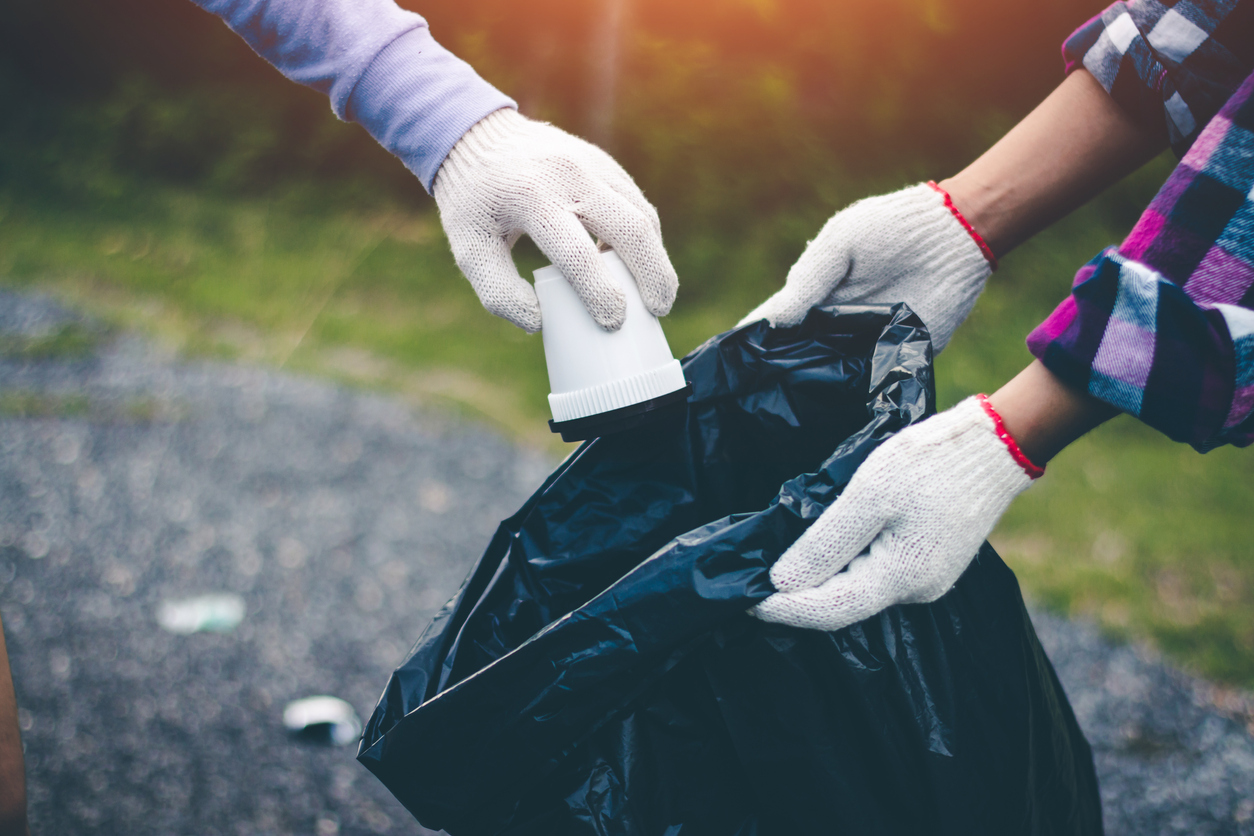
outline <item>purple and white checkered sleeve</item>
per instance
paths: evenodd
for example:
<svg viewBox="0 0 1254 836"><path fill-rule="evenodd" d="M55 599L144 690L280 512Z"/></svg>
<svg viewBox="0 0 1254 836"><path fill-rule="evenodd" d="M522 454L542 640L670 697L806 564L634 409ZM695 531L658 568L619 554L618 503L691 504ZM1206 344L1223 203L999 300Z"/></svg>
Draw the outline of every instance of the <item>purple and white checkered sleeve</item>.
<svg viewBox="0 0 1254 836"><path fill-rule="evenodd" d="M1224 316L1234 347L1235 387L1231 408L1224 425L1224 439L1239 446L1247 446L1254 438L1254 311L1244 307L1220 304L1215 306Z"/></svg>
<svg viewBox="0 0 1254 836"><path fill-rule="evenodd" d="M1140 418L1178 441L1186 441L1202 451L1229 443L1242 447L1254 442L1254 73L1206 127L1120 247L1105 251L1078 272L1071 294L1028 338L1029 350L1064 381Z"/></svg>
<svg viewBox="0 0 1254 836"><path fill-rule="evenodd" d="M1254 52L1248 46L1254 36L1254 0L1178 0L1174 3L1155 0L1118 1L1079 28L1062 46L1068 73L1082 67L1089 71L1130 115L1151 130L1164 130L1174 150L1182 156L1199 132L1254 67Z"/></svg>

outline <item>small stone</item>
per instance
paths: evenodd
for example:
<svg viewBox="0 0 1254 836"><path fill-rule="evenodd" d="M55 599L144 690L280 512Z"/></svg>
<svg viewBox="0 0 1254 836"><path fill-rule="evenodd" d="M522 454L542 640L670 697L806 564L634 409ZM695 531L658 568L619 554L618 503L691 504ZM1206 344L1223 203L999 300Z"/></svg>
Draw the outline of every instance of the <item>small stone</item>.
<svg viewBox="0 0 1254 836"><path fill-rule="evenodd" d="M277 556L278 563L285 569L296 569L304 565L308 557L309 553L304 544L294 538L285 537L278 543Z"/></svg>

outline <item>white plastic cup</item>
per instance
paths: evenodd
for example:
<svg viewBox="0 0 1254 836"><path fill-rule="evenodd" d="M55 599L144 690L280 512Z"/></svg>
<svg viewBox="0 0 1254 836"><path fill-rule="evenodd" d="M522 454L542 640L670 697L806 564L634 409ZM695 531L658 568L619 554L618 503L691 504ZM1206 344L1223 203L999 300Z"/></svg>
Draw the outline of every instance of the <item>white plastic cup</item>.
<svg viewBox="0 0 1254 836"><path fill-rule="evenodd" d="M622 260L614 251L600 254L613 280L617 282L627 298L625 323L617 332L608 332L599 327L557 267L551 265L534 271L535 289L540 302L543 339L551 391L549 401L555 423L576 420L639 404L683 389L687 385L679 361L674 358L658 319L645 308L636 283Z"/></svg>

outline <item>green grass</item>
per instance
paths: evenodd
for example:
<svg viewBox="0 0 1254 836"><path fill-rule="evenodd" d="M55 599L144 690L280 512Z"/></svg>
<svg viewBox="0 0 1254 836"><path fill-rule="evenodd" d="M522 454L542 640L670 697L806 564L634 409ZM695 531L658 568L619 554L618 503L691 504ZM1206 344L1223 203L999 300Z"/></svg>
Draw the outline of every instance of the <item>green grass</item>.
<svg viewBox="0 0 1254 836"><path fill-rule="evenodd" d="M81 418L90 415L92 405L89 399L81 395L54 395L38 391L9 389L0 392L0 417L17 418Z"/></svg>
<svg viewBox="0 0 1254 836"><path fill-rule="evenodd" d="M485 313L454 266L433 213L345 199L326 188L307 187L254 198L225 197L164 186L147 186L68 201L0 191L0 281L55 293L122 327L137 327L183 351L242 359L384 388L426 403L439 402L493 423L528 444L564 449L547 431L547 385L541 341ZM1147 640L1201 674L1238 686L1254 688L1254 548L1246 515L1254 505L1254 453L1226 448L1201 456L1124 417L1080 440L1051 464L1049 474L1011 508L993 538L1031 597L1061 612L1092 617L1114 634ZM1030 361L1022 338L1066 292L1076 267L1121 236L1168 169L1161 160L1137 178L1043 234L1009 257L937 366L942 408L975 391L992 391ZM673 233L668 244L683 281L679 303L663 324L677 354L728 327L775 287L823 216L814 211L763 219L751 234ZM82 335L62 334L43 345L0 346L8 353L83 351ZM37 414L73 406L38 404L15 392L0 407L3 414ZM544 261L524 243L517 254L524 276Z"/></svg>
<svg viewBox="0 0 1254 836"><path fill-rule="evenodd" d="M547 428L547 381L541 339L485 313L453 262L435 214L383 205L349 210L325 208L336 196L312 188L253 199L229 198L166 187L153 187L136 196L55 202L0 192L0 280L21 286L34 286L76 300L116 325L140 327L186 351L256 361L399 389L421 398L439 400L490 421L532 444L561 448ZM738 252L727 252L725 242L693 236L682 249L696 271L721 275L714 288L696 288L665 325L675 350L683 353L734 323L762 291L756 280L769 269L770 250L751 241ZM525 276L546 262L525 240L517 249L518 266ZM33 352L38 347L13 345L0 350Z"/></svg>
<svg viewBox="0 0 1254 836"><path fill-rule="evenodd" d="M540 340L483 313L448 254L435 218L388 209L336 213L319 208L326 194L289 194L271 199L241 200L158 187L141 199L120 199L87 208L18 200L10 195L0 206L0 275L9 282L48 290L77 301L116 324L141 327L182 350L267 363L371 383L403 386L417 393L457 403L507 426L522 426L543 407L545 376Z"/></svg>
<svg viewBox="0 0 1254 836"><path fill-rule="evenodd" d="M16 336L8 335L0 336L0 357L32 360L46 360L50 359L71 360L89 356L99 343L103 335L76 324L69 324L47 334L28 336Z"/></svg>

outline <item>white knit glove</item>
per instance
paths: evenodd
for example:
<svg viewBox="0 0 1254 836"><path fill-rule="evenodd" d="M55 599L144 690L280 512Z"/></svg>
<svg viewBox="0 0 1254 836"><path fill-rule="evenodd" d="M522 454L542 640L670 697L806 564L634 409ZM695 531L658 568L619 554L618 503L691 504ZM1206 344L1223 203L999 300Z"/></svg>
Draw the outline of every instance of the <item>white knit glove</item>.
<svg viewBox="0 0 1254 836"><path fill-rule="evenodd" d="M947 201L947 194L930 184L920 184L892 193L858 201L832 217L789 272L784 287L743 319L741 325L764 318L776 327L796 325L814 305L905 302L920 316L930 331L935 352L942 350L959 324L968 316L996 263L990 250L987 256Z"/></svg>
<svg viewBox="0 0 1254 836"><path fill-rule="evenodd" d="M604 151L551 125L533 121L510 109L501 109L482 119L457 142L437 174L432 190L456 261L487 310L533 333L541 329L540 305L532 286L520 276L510 255L511 246L526 233L570 282L598 324L609 331L621 328L626 314L625 297L598 256L590 232L617 251L636 280L646 307L658 317L670 312L679 282L664 248L658 214L628 174Z"/></svg>
<svg viewBox="0 0 1254 836"><path fill-rule="evenodd" d="M760 619L803 628L836 630L870 617L893 604L933 602L949 590L963 572L1010 503L1043 472L1027 460L980 395L906 429L874 450L853 476L845 491L778 560L769 573L778 591L749 611Z"/></svg>

